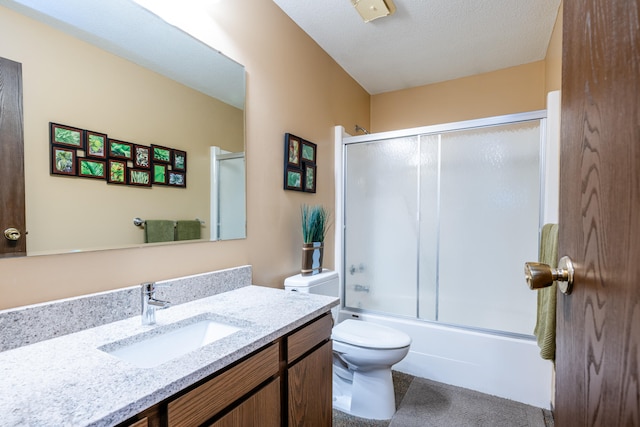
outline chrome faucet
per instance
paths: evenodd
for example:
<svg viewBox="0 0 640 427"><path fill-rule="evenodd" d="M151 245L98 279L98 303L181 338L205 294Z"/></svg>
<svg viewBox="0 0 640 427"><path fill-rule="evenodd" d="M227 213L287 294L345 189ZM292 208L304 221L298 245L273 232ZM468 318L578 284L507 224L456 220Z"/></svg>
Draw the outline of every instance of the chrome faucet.
<svg viewBox="0 0 640 427"><path fill-rule="evenodd" d="M147 325L151 325L156 323L155 313L156 309L165 309L171 306L171 302L155 299L156 287L166 287L171 285L165 284L159 285L155 283L151 282L142 284L142 307L141 312L142 320L142 324Z"/></svg>

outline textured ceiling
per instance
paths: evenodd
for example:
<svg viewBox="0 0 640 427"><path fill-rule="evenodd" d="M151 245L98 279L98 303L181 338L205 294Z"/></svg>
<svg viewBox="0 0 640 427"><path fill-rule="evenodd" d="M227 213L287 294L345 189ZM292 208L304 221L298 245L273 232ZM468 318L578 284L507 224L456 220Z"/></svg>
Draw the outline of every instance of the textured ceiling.
<svg viewBox="0 0 640 427"><path fill-rule="evenodd" d="M397 12L391 16L364 23L349 0L273 0L276 4L371 94L375 94L429 84L501 69L544 59L561 0L394 0Z"/></svg>

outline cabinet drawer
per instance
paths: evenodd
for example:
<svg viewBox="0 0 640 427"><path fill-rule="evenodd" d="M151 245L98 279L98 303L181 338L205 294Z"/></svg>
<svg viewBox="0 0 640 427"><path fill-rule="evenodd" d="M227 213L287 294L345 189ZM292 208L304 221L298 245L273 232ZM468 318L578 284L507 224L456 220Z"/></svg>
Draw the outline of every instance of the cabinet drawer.
<svg viewBox="0 0 640 427"><path fill-rule="evenodd" d="M309 325L298 331L290 335L287 340L287 359L288 363L292 363L306 352L318 344L330 338L332 326L332 318L329 312L325 315Z"/></svg>
<svg viewBox="0 0 640 427"><path fill-rule="evenodd" d="M168 426L192 426L201 424L272 376L277 374L279 369L279 349L277 344L273 344L262 351L212 379L199 387L168 403Z"/></svg>

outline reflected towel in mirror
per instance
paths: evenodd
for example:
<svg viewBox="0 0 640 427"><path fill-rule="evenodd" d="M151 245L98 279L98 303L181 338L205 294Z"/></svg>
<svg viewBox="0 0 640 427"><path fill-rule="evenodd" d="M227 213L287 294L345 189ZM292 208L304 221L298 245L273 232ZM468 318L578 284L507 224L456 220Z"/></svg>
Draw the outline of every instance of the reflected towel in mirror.
<svg viewBox="0 0 640 427"><path fill-rule="evenodd" d="M145 222L144 229L145 243L167 242L174 241L175 229L175 222L171 220L146 220Z"/></svg>
<svg viewBox="0 0 640 427"><path fill-rule="evenodd" d="M198 220L179 220L176 224L176 241L185 240L192 240L201 238L201 222Z"/></svg>

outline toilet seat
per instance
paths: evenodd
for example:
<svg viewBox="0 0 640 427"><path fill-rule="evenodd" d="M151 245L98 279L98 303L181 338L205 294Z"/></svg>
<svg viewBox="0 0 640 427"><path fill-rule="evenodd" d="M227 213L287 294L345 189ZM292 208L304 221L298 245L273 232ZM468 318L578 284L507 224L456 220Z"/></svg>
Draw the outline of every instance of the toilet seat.
<svg viewBox="0 0 640 427"><path fill-rule="evenodd" d="M360 347L376 349L395 349L407 347L411 344L411 340L410 336L401 331L368 322L347 319L332 328L332 340Z"/></svg>

